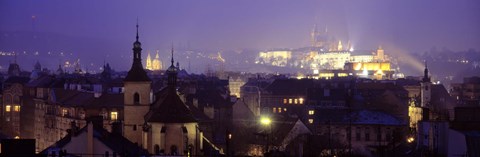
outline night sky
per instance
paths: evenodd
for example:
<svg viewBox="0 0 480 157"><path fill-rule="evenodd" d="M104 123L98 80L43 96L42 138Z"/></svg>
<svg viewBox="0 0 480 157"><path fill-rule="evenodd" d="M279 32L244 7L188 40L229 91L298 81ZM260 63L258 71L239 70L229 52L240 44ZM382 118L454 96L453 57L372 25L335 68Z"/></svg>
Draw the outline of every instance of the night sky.
<svg viewBox="0 0 480 157"><path fill-rule="evenodd" d="M400 52L423 52L435 47L445 47L455 51L466 50L470 48L480 50L480 0L461 0L457 1L447 0L375 0L349 1L345 0L305 1L277 0L246 0L236 1L214 0L147 0L143 1L95 0L69 1L59 0L44 1L32 0L12 1L4 0L0 2L0 32L34 32L94 41L93 45L81 45L84 41L79 40L82 50L70 50L90 54L103 54L103 58L108 55L130 55L132 44L135 38L135 24L138 16L140 27L140 39L145 50L168 49L172 42L176 45L187 45L191 48L211 50L249 48L261 49L280 48L297 48L309 45L309 35L315 23L322 30L326 25L329 31L339 39L351 41L355 49L371 50L381 45L388 49ZM0 40L0 49L8 52L11 47ZM50 47L55 47L55 43L51 43ZM31 17L35 16L34 23Z"/></svg>

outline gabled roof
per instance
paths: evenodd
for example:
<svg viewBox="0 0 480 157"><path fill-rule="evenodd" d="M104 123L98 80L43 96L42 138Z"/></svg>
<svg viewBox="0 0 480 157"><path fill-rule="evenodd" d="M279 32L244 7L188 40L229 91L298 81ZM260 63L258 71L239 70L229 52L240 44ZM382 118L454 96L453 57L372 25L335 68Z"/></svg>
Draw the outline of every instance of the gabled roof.
<svg viewBox="0 0 480 157"><path fill-rule="evenodd" d="M138 144L133 143L121 135L117 134L111 133L104 129L105 128L98 127L90 123L81 129L76 132L75 132L73 136L77 136L81 134L86 134L88 131L88 125L93 125L93 137L101 142L111 149L113 151L118 153L119 154L127 153L127 151L130 155L137 156L148 154L148 151L138 146L136 145ZM39 154L47 154L49 149L61 148L65 147L68 143L72 142L72 133L70 133L55 143L51 146L40 152Z"/></svg>
<svg viewBox="0 0 480 157"><path fill-rule="evenodd" d="M42 76L34 80L32 80L25 86L30 87L36 87L45 88L50 87L50 86L55 80L55 78L51 76L47 76L49 75L45 76Z"/></svg>
<svg viewBox="0 0 480 157"><path fill-rule="evenodd" d="M182 123L197 122L190 110L184 103L177 94L175 90L170 87L165 88L157 94L157 101L153 103L149 112L145 116L145 120L148 122L173 123Z"/></svg>
<svg viewBox="0 0 480 157"><path fill-rule="evenodd" d="M12 84L17 83L21 84L25 84L31 79L28 77L14 76L10 76L12 77L8 77L5 81L5 84Z"/></svg>
<svg viewBox="0 0 480 157"><path fill-rule="evenodd" d="M122 107L124 103L123 93L102 93L102 95L96 98L94 93L85 92L73 90L58 89L54 89L53 88L52 93L53 98L51 100L64 106L72 106L72 107L76 106L88 108L91 107L91 108L106 107Z"/></svg>
<svg viewBox="0 0 480 157"><path fill-rule="evenodd" d="M350 123L358 125L406 125L392 115L383 112L368 110L353 110L349 113L348 109L320 109L315 111L316 118L315 121L322 123L327 123L329 122L333 124L346 124Z"/></svg>

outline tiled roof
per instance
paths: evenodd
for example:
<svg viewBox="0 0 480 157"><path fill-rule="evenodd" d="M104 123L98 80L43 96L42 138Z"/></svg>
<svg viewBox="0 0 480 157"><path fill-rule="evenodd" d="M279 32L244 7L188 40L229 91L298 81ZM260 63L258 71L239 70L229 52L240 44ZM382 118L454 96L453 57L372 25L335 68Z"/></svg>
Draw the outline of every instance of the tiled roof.
<svg viewBox="0 0 480 157"><path fill-rule="evenodd" d="M157 101L153 103L149 112L145 116L145 120L148 122L173 123L182 123L197 122L190 110L184 103L177 94L175 90L171 87L167 87L162 90L157 96Z"/></svg>
<svg viewBox="0 0 480 157"><path fill-rule="evenodd" d="M141 65L138 66L134 64L128 73L124 80L124 81L128 82L145 81L151 81L151 80L147 75L146 71L141 67Z"/></svg>
<svg viewBox="0 0 480 157"><path fill-rule="evenodd" d="M55 79L54 77L50 76L42 76L34 80L32 80L25 86L32 87L36 87L45 88L50 87L50 85L54 83Z"/></svg>
<svg viewBox="0 0 480 157"><path fill-rule="evenodd" d="M55 89L53 89L55 99L55 102L61 104L65 106L70 106L74 107L75 106L88 108L107 107L122 107L124 103L124 95L121 93L104 93L100 96L99 97L95 97L94 93L85 92L73 90Z"/></svg>
<svg viewBox="0 0 480 157"><path fill-rule="evenodd" d="M31 79L28 77L12 76L10 77L9 77L5 80L5 84L13 84L15 83L24 84L28 82Z"/></svg>
<svg viewBox="0 0 480 157"><path fill-rule="evenodd" d="M130 141L121 135L116 134L108 132L108 131L100 127L96 127L95 124L93 128L94 130L93 136L104 144L108 147L113 151L118 153L119 154L127 153L127 152L131 155L135 156L139 156L143 155L148 154L147 150L143 149ZM70 132L69 134L64 137L51 146L47 148L38 154L45 154L47 153L49 149L62 148L72 141L72 136ZM75 136L84 133L86 134L88 130L88 124L87 125L75 133ZM93 125L94 124L89 124L89 125Z"/></svg>
<svg viewBox="0 0 480 157"><path fill-rule="evenodd" d="M392 115L382 112L369 110L352 110L349 115L348 109L320 109L315 111L316 118L315 121L322 123L327 123L329 122L333 124L346 124L350 123L350 117L352 124L366 124L366 125L370 124L393 125L404 125L400 120L396 118Z"/></svg>

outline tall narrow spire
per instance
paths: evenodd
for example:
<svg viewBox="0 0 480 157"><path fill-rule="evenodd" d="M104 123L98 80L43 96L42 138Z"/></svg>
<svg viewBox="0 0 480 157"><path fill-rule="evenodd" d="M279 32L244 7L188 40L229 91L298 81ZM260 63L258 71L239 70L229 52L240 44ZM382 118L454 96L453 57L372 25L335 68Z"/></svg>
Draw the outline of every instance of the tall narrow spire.
<svg viewBox="0 0 480 157"><path fill-rule="evenodd" d="M139 30L138 20L137 18L136 31L136 40L133 44L133 49L132 47L133 53L133 61L132 66L128 73L128 74L124 80L125 81L135 82L136 81L151 81L144 70L142 65L141 52L142 51L141 44L139 40L138 32Z"/></svg>
<svg viewBox="0 0 480 157"><path fill-rule="evenodd" d="M173 57L174 47L172 42L171 53L171 66L175 65L174 64L174 60Z"/></svg>
<svg viewBox="0 0 480 157"><path fill-rule="evenodd" d="M137 17L136 30L136 41L140 40L139 39L139 36L138 33L139 35L138 31L138 27L139 27L138 23L138 19Z"/></svg>
<svg viewBox="0 0 480 157"><path fill-rule="evenodd" d="M174 61L173 56L174 48L172 43L171 53L172 57L171 55L171 65L167 70L166 72L168 76L168 80L167 84L174 92L176 87L177 75L178 71L177 67L174 66Z"/></svg>

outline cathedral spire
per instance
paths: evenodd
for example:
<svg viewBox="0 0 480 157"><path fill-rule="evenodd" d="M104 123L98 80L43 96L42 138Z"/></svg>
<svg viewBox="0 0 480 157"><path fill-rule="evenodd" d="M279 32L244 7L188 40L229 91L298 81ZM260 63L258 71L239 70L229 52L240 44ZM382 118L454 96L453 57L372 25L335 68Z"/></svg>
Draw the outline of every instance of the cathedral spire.
<svg viewBox="0 0 480 157"><path fill-rule="evenodd" d="M427 64L427 63L426 59L425 61L424 64L425 62L424 76L422 80L424 82L430 82L429 72Z"/></svg>

